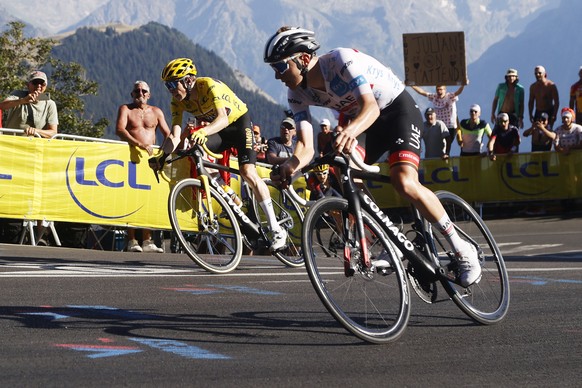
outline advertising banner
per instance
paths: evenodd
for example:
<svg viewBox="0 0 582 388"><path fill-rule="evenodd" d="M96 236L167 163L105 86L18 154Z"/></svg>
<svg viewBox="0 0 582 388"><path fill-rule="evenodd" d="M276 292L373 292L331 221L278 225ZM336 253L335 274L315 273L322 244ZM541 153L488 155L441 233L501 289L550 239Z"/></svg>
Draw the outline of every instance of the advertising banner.
<svg viewBox="0 0 582 388"><path fill-rule="evenodd" d="M149 157L146 152L123 144L34 138L0 135L0 218L77 222L92 224L170 229L167 207L168 196L172 186L179 180L190 176L190 162L186 157L165 168L165 178L158 183L147 163ZM469 202L491 202L565 199L582 197L582 151L573 151L568 155L552 152L514 154L510 157L499 155L495 162L485 157L454 157L447 161L436 159L422 160L418 175L421 183L433 191L446 190L456 193ZM379 206L386 208L407 206L390 185L366 181L367 187L376 199ZM231 187L240 194L240 176L232 174ZM296 185L296 190L306 196L303 180ZM267 177L269 169L258 166L259 176ZM382 172L388 175L387 163L380 163Z"/></svg>

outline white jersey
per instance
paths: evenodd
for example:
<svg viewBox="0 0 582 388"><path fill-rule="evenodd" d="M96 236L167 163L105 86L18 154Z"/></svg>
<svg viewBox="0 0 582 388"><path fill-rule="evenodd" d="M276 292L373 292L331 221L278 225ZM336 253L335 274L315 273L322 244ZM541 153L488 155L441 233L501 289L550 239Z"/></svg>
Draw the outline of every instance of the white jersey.
<svg viewBox="0 0 582 388"><path fill-rule="evenodd" d="M554 141L555 145L558 145L565 148L570 148L578 146L582 143L582 126L577 124L572 124L570 129L564 128L564 126L561 126L556 129L555 132L557 136Z"/></svg>
<svg viewBox="0 0 582 388"><path fill-rule="evenodd" d="M306 121L311 123L310 105L325 107L338 111L348 118L353 118L359 113L361 109L357 102L358 98L363 95L373 93L380 110L388 106L401 94L405 87L402 81L387 67L374 58L354 49L342 48L337 48L322 56L318 59L325 83L325 92L308 87L304 89L300 87L288 91L288 102L296 122Z"/></svg>

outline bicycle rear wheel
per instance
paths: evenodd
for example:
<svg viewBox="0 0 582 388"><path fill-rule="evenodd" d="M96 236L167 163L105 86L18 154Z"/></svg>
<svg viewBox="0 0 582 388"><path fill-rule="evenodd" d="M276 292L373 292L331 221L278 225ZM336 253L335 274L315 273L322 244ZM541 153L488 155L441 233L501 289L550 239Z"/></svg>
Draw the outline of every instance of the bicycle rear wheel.
<svg viewBox="0 0 582 388"><path fill-rule="evenodd" d="M288 195L286 191L281 189L269 179L263 179L269 190L273 206L277 220L280 226L287 231L287 248L273 253L276 258L284 264L290 267L300 267L304 265L304 259L301 250L301 232L304 215L304 209L298 204ZM253 206L256 213L256 218L260 223L263 230L268 230L268 225L267 218L253 194Z"/></svg>
<svg viewBox="0 0 582 388"><path fill-rule="evenodd" d="M385 237L379 224L364 210L361 215L364 222L365 235L363 240L357 237L354 224L355 216L349 213L347 199L328 197L319 200L309 208L304 220L302 245L305 256L306 268L311 282L323 304L336 320L352 333L363 340L374 343L383 343L395 340L401 335L406 327L410 313L410 297L407 281L402 263ZM363 263L360 241L365 241L372 263L372 268L366 268ZM318 243L318 238L334 242L333 250ZM349 269L345 270L346 254L348 255ZM347 234L344 230L344 224L349 225Z"/></svg>
<svg viewBox="0 0 582 388"><path fill-rule="evenodd" d="M176 184L170 193L168 207L170 222L180 244L190 259L209 272L218 273L227 273L237 268L242 256L242 236L240 228L233 211L215 189L210 188L212 212L208 209L207 196L199 179L184 179Z"/></svg>
<svg viewBox="0 0 582 388"><path fill-rule="evenodd" d="M443 280L442 283L446 291L461 310L477 322L484 324L493 324L503 319L509 309L510 296L509 279L503 258L494 238L481 218L469 204L457 195L446 191L437 191L436 194L456 228L462 238L477 248L481 265L482 275L479 281L466 288L452 281ZM444 248L448 246L439 232L433 234L434 244L437 256L443 265L450 261L451 253Z"/></svg>

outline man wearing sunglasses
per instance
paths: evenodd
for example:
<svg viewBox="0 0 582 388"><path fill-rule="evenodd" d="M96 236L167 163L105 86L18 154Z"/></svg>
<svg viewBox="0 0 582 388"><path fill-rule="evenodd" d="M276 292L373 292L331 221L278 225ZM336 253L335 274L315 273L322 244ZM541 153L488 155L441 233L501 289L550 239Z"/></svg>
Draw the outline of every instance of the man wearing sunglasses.
<svg viewBox="0 0 582 388"><path fill-rule="evenodd" d="M412 202L425 218L441 231L454 250L460 267L459 280L462 285L467 286L479 280L481 271L475 248L461 239L440 202L434 193L419 183L418 170L420 158L420 129L423 124L421 113L409 93L405 90L403 82L387 67L374 58L354 49L342 48L335 49L320 57L315 54L320 45L315 38L314 32L297 27L282 27L267 41L264 52L264 61L272 67L276 78L282 81L288 88L288 100L298 131L298 139L294 155L280 166L280 174L271 178L284 182L297 170L306 165L314 157L314 133L309 106L321 106L341 112L337 130L338 134L332 145L336 151L350 153L356 148L358 135L366 132L365 146L367 163L377 162L385 153L389 152L390 175L393 186L402 197Z"/></svg>
<svg viewBox="0 0 582 388"><path fill-rule="evenodd" d="M267 216L268 223L272 231L271 246L271 251L279 251L286 247L287 233L277 222L268 187L258 174L256 168L256 154L251 121L246 104L225 84L218 80L208 77L197 77L197 70L193 60L186 58L179 58L169 62L162 71L161 77L172 96L171 106L172 120L172 143L166 142L163 146L164 153L171 153L179 141L181 131L183 112L191 113L197 120L209 122L208 125L192 134L190 142L201 144L205 143L210 150L218 153L235 146L237 152L240 172L242 177L249 185L256 196L261 207Z"/></svg>
<svg viewBox="0 0 582 388"><path fill-rule="evenodd" d="M25 135L30 136L38 135L44 138L50 138L57 134L58 124L58 115L55 101L51 100L49 96L46 92L48 84L46 73L36 70L31 72L27 78L27 89L14 91L4 100L0 104L0 110L4 111L8 110L7 119L4 125L7 128L24 130Z"/></svg>
<svg viewBox="0 0 582 388"><path fill-rule="evenodd" d="M138 80L134 82L132 92L131 90L132 103L121 105L119 108L116 123L116 134L122 140L127 142L132 146L143 149L151 156L153 153L153 147L156 143L156 129L159 129L165 139L169 137L170 131L163 112L159 107L149 105L148 101L151 96L149 85L144 81ZM132 252L145 252L164 253L163 249L155 245L152 236L151 230L147 229L142 229L142 246L140 246L136 238L135 229L128 228L128 242L127 251Z"/></svg>

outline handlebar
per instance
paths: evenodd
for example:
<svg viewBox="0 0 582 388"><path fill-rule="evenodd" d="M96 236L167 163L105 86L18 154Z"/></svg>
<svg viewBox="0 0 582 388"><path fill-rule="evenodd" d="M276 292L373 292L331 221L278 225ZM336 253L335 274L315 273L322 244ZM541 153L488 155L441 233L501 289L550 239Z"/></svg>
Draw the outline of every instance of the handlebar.
<svg viewBox="0 0 582 388"><path fill-rule="evenodd" d="M224 155L215 153L208 148L206 144L193 144L189 149L185 150L178 150L175 157L168 159L170 155L164 152L163 152L161 156L148 159L149 166L151 167L155 175L157 182L160 183L158 172L162 170L165 164L169 164L185 157L193 155L196 150L200 150L204 152L215 159L222 159Z"/></svg>

